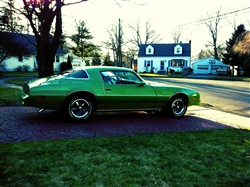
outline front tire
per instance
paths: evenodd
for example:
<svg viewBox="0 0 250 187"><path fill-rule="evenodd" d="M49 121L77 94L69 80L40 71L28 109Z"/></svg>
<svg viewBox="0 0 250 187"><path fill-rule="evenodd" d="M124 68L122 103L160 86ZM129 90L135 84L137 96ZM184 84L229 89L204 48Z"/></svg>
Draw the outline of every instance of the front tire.
<svg viewBox="0 0 250 187"><path fill-rule="evenodd" d="M93 113L93 102L91 98L87 96L81 95L74 95L70 97L66 102L63 110L64 110L67 116L71 119L75 121L86 121Z"/></svg>
<svg viewBox="0 0 250 187"><path fill-rule="evenodd" d="M182 96L176 96L169 100L169 102L167 104L165 109L164 112L166 112L168 116L172 117L177 118L184 116L187 110L187 103L186 99Z"/></svg>

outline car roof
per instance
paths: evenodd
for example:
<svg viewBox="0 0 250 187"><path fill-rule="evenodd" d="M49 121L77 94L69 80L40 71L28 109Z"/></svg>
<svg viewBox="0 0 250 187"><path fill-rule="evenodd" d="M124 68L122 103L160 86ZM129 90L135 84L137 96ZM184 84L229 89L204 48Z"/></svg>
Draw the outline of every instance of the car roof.
<svg viewBox="0 0 250 187"><path fill-rule="evenodd" d="M94 70L100 71L111 70L115 70L117 71L122 70L133 71L133 70L128 68L122 67L108 66L86 66L78 69L84 69L88 71L91 70L89 71Z"/></svg>

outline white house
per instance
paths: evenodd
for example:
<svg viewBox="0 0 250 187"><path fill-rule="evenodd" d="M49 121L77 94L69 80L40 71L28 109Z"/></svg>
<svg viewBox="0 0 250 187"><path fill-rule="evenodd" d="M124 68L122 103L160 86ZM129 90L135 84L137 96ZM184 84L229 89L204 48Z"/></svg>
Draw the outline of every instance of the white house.
<svg viewBox="0 0 250 187"><path fill-rule="evenodd" d="M65 56L65 57L64 61L67 62L68 58L67 60L68 56L72 57L71 61L72 67L73 68L81 67L85 66L85 64L84 59L78 56L71 53L67 53Z"/></svg>
<svg viewBox="0 0 250 187"><path fill-rule="evenodd" d="M88 65L88 62L91 66L92 65L93 59L93 57L80 57L71 53L68 53L65 55L64 62L68 62L67 61L68 56L72 57L71 61L72 67L73 68L85 67L87 63ZM104 59L101 57L100 56L101 64L103 64Z"/></svg>
<svg viewBox="0 0 250 187"><path fill-rule="evenodd" d="M144 72L150 72L154 71L154 73L164 74L170 72L170 70L174 71L175 72L181 72L184 66L185 67L189 67L191 66L190 62L191 58L191 41L188 43L183 43L175 44L177 43L165 44L144 44L140 45L140 47L138 55L137 70L139 73Z"/></svg>
<svg viewBox="0 0 250 187"><path fill-rule="evenodd" d="M9 33L7 34L11 34L14 39L14 41L23 44L30 52L30 54L28 55L13 56L6 59L0 64L0 71L17 71L18 68L22 67L24 68L29 66L28 71L34 71L37 69L38 65L36 58L36 46L31 43L36 43L35 37L34 35L22 34L22 35L15 33ZM59 47L56 54L54 62L54 70L56 71L60 71L60 64L65 61L65 52Z"/></svg>
<svg viewBox="0 0 250 187"><path fill-rule="evenodd" d="M225 70L225 71L228 70L228 65L227 65L220 61L214 58L210 57L208 58L202 59L194 61L191 64L192 69L194 70L193 73L196 74L217 74L217 71L218 69Z"/></svg>

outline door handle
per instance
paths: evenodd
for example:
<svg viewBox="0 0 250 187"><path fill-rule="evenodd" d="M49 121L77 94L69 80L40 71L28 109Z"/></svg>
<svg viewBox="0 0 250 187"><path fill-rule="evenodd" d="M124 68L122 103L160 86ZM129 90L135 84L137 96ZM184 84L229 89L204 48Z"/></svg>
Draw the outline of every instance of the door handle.
<svg viewBox="0 0 250 187"><path fill-rule="evenodd" d="M113 89L109 88L105 88L106 91L111 91Z"/></svg>

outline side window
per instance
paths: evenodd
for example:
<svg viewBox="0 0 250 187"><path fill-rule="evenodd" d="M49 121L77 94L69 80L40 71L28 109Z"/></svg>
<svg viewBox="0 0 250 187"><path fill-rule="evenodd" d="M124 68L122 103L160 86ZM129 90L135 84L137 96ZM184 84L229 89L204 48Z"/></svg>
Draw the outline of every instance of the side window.
<svg viewBox="0 0 250 187"><path fill-rule="evenodd" d="M119 71L115 73L117 74L116 75L118 79L119 84L137 84L141 81L138 76L136 76L133 72L127 71Z"/></svg>
<svg viewBox="0 0 250 187"><path fill-rule="evenodd" d="M111 84L137 84L141 81L139 77L135 74L133 72L127 71L104 71L100 72L100 73L104 83Z"/></svg>
<svg viewBox="0 0 250 187"><path fill-rule="evenodd" d="M100 72L102 78L105 83L110 84L117 84L117 79L115 75L112 71L102 71L104 72Z"/></svg>

